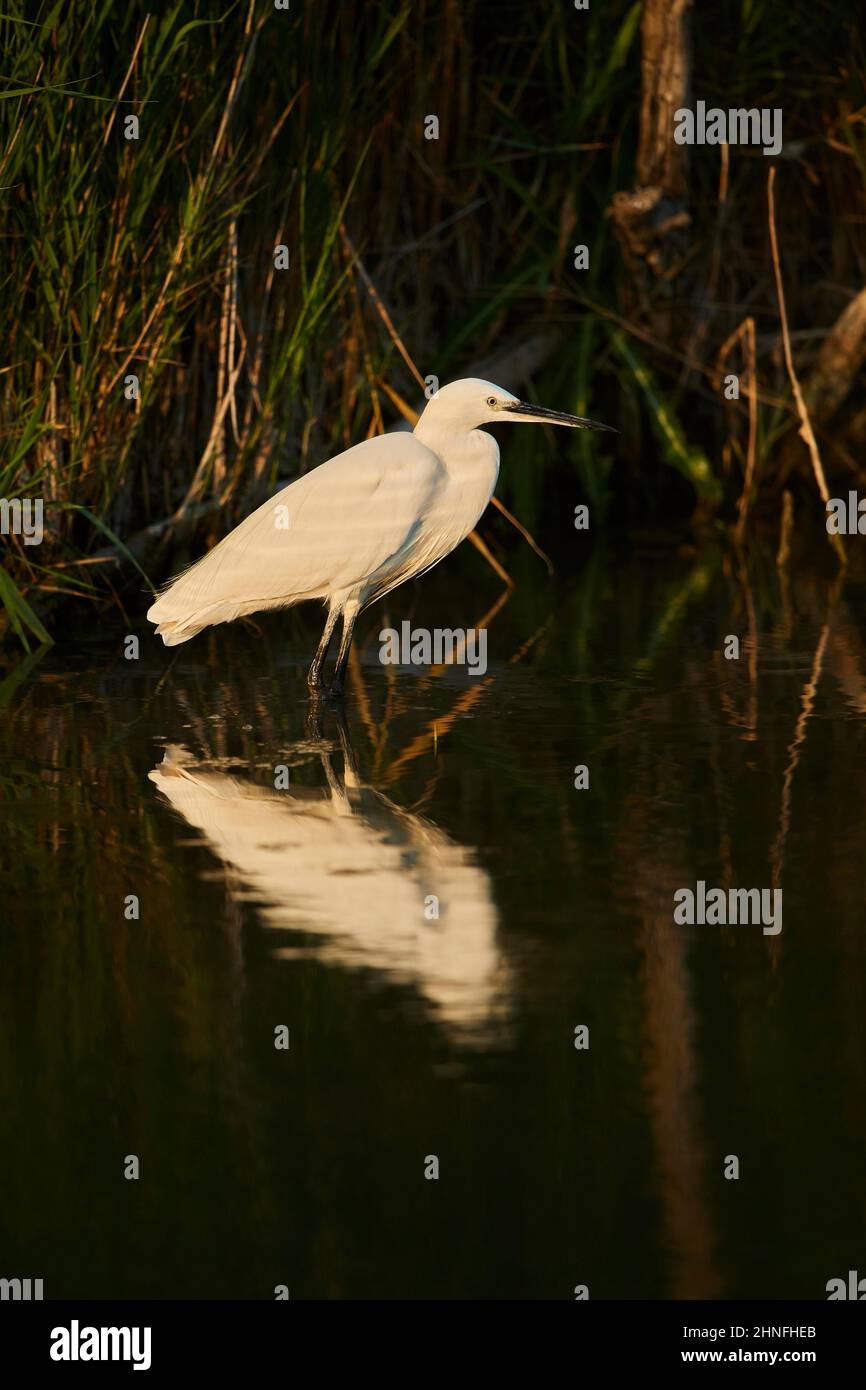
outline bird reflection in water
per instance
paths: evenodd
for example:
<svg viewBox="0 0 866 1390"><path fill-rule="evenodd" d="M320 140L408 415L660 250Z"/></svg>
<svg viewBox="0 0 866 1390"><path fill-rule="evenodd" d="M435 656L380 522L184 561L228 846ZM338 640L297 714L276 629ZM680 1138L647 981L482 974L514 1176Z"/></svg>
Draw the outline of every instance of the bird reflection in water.
<svg viewBox="0 0 866 1390"><path fill-rule="evenodd" d="M333 744L319 737L294 745L279 757L283 763L311 754L319 758L325 781L320 787L292 786L283 792L254 782L230 759L198 759L181 746L168 746L163 761L148 774L158 790L232 872L235 898L256 901L258 914L265 927L304 933L301 944L274 948L276 956L291 959L311 955L330 966L376 972L392 983L412 986L453 1040L463 1043L500 1041L509 1015L509 972L497 940L498 922L488 874L475 862L473 850L457 843L427 819L403 808L360 779L345 718L335 711L342 757L342 777L333 769Z"/></svg>

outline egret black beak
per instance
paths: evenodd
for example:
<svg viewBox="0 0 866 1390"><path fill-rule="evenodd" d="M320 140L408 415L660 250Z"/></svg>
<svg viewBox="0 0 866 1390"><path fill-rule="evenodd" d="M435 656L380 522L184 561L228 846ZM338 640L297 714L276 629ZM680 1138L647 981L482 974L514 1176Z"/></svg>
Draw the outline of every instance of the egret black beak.
<svg viewBox="0 0 866 1390"><path fill-rule="evenodd" d="M503 411L519 416L527 422L536 421L602 432L618 432L615 428L581 417L523 402L516 402L502 406Z"/></svg>

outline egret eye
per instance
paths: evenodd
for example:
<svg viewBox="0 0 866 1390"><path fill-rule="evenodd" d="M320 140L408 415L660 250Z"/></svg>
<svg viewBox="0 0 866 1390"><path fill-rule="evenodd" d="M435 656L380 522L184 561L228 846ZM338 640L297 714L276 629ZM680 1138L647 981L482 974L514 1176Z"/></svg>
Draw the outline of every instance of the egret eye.
<svg viewBox="0 0 866 1390"><path fill-rule="evenodd" d="M493 409L497 404L497 398L493 396L487 398L486 404Z"/></svg>

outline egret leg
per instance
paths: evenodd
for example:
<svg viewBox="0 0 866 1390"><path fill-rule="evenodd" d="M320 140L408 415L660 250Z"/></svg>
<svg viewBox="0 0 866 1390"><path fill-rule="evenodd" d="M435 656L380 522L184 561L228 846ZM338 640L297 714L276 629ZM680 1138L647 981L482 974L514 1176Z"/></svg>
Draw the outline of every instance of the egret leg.
<svg viewBox="0 0 866 1390"><path fill-rule="evenodd" d="M317 689L311 689L306 718L306 738L312 744L320 745L324 743L323 719L324 715L324 705L321 690Z"/></svg>
<svg viewBox="0 0 866 1390"><path fill-rule="evenodd" d="M357 601L351 601L343 608L343 628L340 646L330 689L330 694L339 695L343 694L345 672L352 640L354 626L361 604Z"/></svg>
<svg viewBox="0 0 866 1390"><path fill-rule="evenodd" d="M321 685L321 669L326 659L332 636L339 614L338 606L333 606L329 609L322 637L307 676L308 687L312 690L318 689Z"/></svg>

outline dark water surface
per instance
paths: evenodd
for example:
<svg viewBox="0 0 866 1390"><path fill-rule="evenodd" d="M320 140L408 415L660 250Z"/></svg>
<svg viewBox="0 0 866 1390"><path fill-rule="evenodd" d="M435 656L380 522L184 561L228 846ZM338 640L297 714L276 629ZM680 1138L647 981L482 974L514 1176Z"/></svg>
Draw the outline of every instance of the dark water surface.
<svg viewBox="0 0 866 1390"><path fill-rule="evenodd" d="M3 916L0 974L0 1275L45 1279L45 1297L271 1298L280 1283L296 1298L566 1298L582 1283L593 1298L677 1297L824 1298L827 1279L866 1268L866 1015L864 989L866 658L863 588L803 576L781 591L771 561L753 560L748 577L722 555L632 553L629 559L595 557L569 589L529 576L489 623L488 674L382 670L376 635L385 622L471 627L496 598L486 572L472 585L445 568L365 614L342 727L333 709L309 720L303 674L316 638L312 611L216 631L170 653L143 634L139 661L123 659L124 625L110 616L68 633L27 672L9 672L2 688ZM708 887L783 888L783 928L674 924L674 893L702 879ZM740 660L723 658L726 635L740 635ZM139 1158L139 1181L123 1177L128 1154ZM589 1050L574 1049L577 1026L589 1026ZM439 1158L439 1181L424 1179L428 1155ZM589 767L589 790L574 789L579 764ZM725 1179L728 1155L739 1157L739 1180ZM288 768L289 790L274 789L277 767ZM139 897L139 920L124 915L128 895ZM289 1050L274 1047L278 1026L289 1028Z"/></svg>

